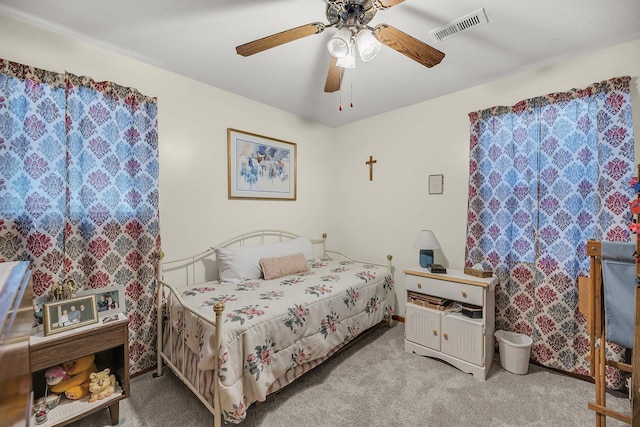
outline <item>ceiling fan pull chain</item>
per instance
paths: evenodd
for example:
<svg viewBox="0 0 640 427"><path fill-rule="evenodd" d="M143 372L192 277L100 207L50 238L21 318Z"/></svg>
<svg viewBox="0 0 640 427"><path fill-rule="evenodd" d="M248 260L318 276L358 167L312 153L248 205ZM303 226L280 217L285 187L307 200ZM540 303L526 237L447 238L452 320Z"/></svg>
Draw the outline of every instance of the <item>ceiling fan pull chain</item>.
<svg viewBox="0 0 640 427"><path fill-rule="evenodd" d="M339 111L342 111L342 91L343 75L340 75L339 80Z"/></svg>
<svg viewBox="0 0 640 427"><path fill-rule="evenodd" d="M352 109L354 105L353 100L353 86L352 84L353 70L350 74L350 98L351 98L350 102L350 106Z"/></svg>

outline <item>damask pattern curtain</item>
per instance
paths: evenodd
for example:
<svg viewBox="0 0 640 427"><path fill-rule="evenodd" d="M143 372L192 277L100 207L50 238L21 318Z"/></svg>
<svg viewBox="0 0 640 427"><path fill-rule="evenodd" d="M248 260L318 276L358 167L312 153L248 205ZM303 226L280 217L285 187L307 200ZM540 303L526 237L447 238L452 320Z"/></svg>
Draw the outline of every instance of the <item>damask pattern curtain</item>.
<svg viewBox="0 0 640 427"><path fill-rule="evenodd" d="M64 237L66 217L66 145L65 114L66 104L64 75L36 69L7 61L0 60L0 261L21 260L31 260L33 269L32 277L35 295L44 295L53 282L63 279Z"/></svg>
<svg viewBox="0 0 640 427"><path fill-rule="evenodd" d="M627 241L631 238L627 226L630 216L628 203L634 195L628 183L633 176L634 146L628 76L601 82L584 89L552 94L523 101L511 107L496 107L470 114L471 132L469 202L466 251L466 266L489 262L499 279L496 291L496 328L523 333L533 338L532 358L543 365L588 376L589 341L584 319L577 309L577 276L588 274L589 264L584 247L589 238L611 241ZM608 380L613 387L621 386L620 371L608 368ZM625 349L609 343L609 351L621 358Z"/></svg>
<svg viewBox="0 0 640 427"><path fill-rule="evenodd" d="M0 60L0 171L3 178L0 182L0 260L31 260L33 265L34 294L46 294L54 282L70 276L85 289L122 285L125 290L127 315L129 319L129 349L131 372L141 371L155 364L155 339L156 321L153 301L155 289L154 277L156 254L160 247L158 189L157 101L132 89L69 74L58 74Z"/></svg>

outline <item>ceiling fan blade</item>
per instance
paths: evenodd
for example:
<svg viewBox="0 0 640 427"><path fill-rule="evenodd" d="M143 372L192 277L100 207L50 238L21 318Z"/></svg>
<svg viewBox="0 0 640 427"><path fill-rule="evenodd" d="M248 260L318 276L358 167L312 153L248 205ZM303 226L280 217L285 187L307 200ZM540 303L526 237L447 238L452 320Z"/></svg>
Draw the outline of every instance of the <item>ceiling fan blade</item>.
<svg viewBox="0 0 640 427"><path fill-rule="evenodd" d="M237 46L236 50L238 54L246 57L295 40L315 34L321 33L325 28L324 24L316 22L291 29L278 33Z"/></svg>
<svg viewBox="0 0 640 427"><path fill-rule="evenodd" d="M344 72L344 68L336 66L337 59L332 56L325 84L324 92L330 93L338 91L340 88Z"/></svg>
<svg viewBox="0 0 640 427"><path fill-rule="evenodd" d="M440 63L445 56L444 53L405 33L397 29L386 24L380 24L374 28L374 33L377 39L382 43L427 67L432 67Z"/></svg>
<svg viewBox="0 0 640 427"><path fill-rule="evenodd" d="M403 2L405 0L374 0L373 3L376 8L376 9L381 10L389 8L397 5Z"/></svg>

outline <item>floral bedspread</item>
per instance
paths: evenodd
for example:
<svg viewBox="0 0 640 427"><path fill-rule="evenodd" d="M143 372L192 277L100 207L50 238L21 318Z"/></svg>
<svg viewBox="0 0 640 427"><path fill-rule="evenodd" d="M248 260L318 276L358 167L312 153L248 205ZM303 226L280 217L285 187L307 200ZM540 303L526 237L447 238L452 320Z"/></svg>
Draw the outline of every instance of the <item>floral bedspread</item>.
<svg viewBox="0 0 640 427"><path fill-rule="evenodd" d="M395 294L393 288L393 278L386 267L349 261L324 259L309 262L310 271L273 280L253 280L235 284L208 283L181 289L181 297L194 309L214 320L213 306L218 300L225 303L223 332L220 357L220 391L222 413L227 421L237 423L244 419L247 406L256 401L264 401L271 384L290 370L311 361L325 357L331 350L351 340L361 332L392 315L395 307ZM185 316L180 308L174 304L171 309L174 328L180 329L184 324L187 335L187 344L200 359L200 369L214 369L213 354L214 336L213 327L205 326L190 313Z"/></svg>

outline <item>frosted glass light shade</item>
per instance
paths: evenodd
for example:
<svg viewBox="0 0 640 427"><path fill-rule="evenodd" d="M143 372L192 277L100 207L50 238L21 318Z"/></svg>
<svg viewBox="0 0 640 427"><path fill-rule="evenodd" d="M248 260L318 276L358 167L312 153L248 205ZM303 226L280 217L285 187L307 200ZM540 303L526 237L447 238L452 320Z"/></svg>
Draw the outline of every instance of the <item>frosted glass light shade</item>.
<svg viewBox="0 0 640 427"><path fill-rule="evenodd" d="M356 42L360 56L363 61L368 61L374 58L378 54L381 49L381 44L370 31L366 29L361 29L358 33L356 37Z"/></svg>
<svg viewBox="0 0 640 427"><path fill-rule="evenodd" d="M356 63L355 46L352 42L349 49L349 53L345 56L337 59L336 66L344 68L356 68Z"/></svg>
<svg viewBox="0 0 640 427"><path fill-rule="evenodd" d="M346 56L350 53L351 36L351 32L349 28L343 27L331 38L327 44L327 47L331 55L337 58L342 58Z"/></svg>

